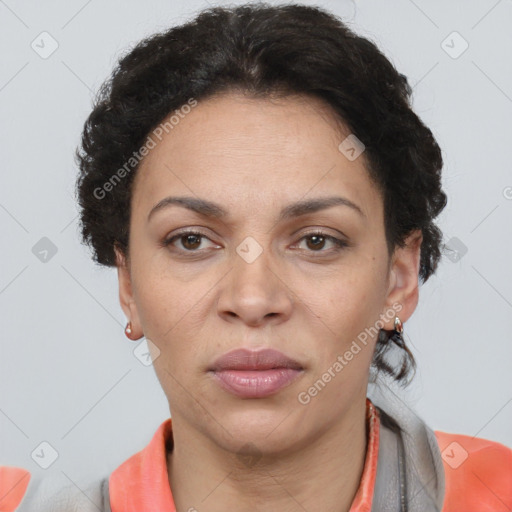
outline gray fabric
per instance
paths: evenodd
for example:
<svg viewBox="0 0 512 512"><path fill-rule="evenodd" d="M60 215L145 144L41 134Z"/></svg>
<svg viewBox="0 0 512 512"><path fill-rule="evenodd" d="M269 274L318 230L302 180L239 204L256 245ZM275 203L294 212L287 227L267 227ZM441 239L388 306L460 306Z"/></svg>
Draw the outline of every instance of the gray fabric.
<svg viewBox="0 0 512 512"><path fill-rule="evenodd" d="M379 451L375 491L372 512L442 512L445 493L445 482L443 462L435 434L399 396L388 385L380 385L368 396L379 410L381 417Z"/></svg>
<svg viewBox="0 0 512 512"><path fill-rule="evenodd" d="M434 432L389 388L376 388L373 394L369 393L369 397L378 409L381 417L378 462L372 512L442 512L445 489L444 470L440 452ZM77 486L69 484L69 480L64 475L31 480L25 497L15 512L111 512L108 488L108 476L77 482Z"/></svg>
<svg viewBox="0 0 512 512"><path fill-rule="evenodd" d="M82 480L77 482L78 487L72 484L65 476L56 475L41 477L33 475L30 481L25 495L16 512L111 512L108 488L108 476L98 478Z"/></svg>

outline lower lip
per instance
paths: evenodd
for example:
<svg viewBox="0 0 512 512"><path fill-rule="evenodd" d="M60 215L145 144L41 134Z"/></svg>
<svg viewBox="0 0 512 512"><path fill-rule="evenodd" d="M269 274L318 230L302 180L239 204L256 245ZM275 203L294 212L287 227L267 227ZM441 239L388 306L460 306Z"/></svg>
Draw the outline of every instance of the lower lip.
<svg viewBox="0 0 512 512"><path fill-rule="evenodd" d="M223 388L227 391L237 396L244 398L261 398L274 394L294 381L303 371L287 368L277 368L279 369L259 370L225 370L212 373Z"/></svg>

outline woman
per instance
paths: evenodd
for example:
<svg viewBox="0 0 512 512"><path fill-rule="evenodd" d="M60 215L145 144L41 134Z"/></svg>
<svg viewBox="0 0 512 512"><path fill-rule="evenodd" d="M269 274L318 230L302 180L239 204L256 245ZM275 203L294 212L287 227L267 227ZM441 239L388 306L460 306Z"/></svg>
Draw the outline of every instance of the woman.
<svg viewBox="0 0 512 512"><path fill-rule="evenodd" d="M367 397L367 386L385 374L406 385L416 364L403 339L403 324L412 316L418 301L418 280L425 282L438 268L442 236L434 221L447 203L441 184L442 156L431 132L411 110L409 83L371 42L353 33L338 19L321 9L297 5L259 5L204 10L194 21L146 39L123 58L104 88L85 126L78 158L81 173L77 185L83 237L98 263L118 268L120 303L127 317L126 334L132 341L146 337L157 376L168 399L172 417L160 425L149 444L110 473L92 482L85 493L72 486L57 490L49 479L36 483L23 468L2 468L3 510L220 511L225 509L271 511L462 511L505 510L512 505L512 450L491 440L433 431L384 386L379 404Z"/></svg>

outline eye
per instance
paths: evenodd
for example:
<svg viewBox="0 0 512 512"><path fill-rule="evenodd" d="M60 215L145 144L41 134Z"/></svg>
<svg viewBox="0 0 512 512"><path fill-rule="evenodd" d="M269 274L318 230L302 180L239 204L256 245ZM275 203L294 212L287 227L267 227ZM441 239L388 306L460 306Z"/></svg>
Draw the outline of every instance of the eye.
<svg viewBox="0 0 512 512"><path fill-rule="evenodd" d="M344 248L349 246L348 242L328 234L322 231L316 231L305 234L299 242L305 240L307 248L310 252L323 253L328 253L340 251ZM190 253L197 252L201 252L205 248L201 248L202 240L205 239L209 240L208 236L200 231L194 230L184 230L161 242L161 247L167 247L172 245L181 251ZM327 241L334 246L330 249L324 250ZM181 248L175 245L176 241L181 244ZM216 248L221 246L214 245Z"/></svg>
<svg viewBox="0 0 512 512"><path fill-rule="evenodd" d="M307 248L313 252L334 252L339 251L349 245L348 243L340 239L321 231L315 231L307 234L299 240L306 240ZM322 250L325 246L326 241L330 242L335 246L330 250Z"/></svg>
<svg viewBox="0 0 512 512"><path fill-rule="evenodd" d="M162 246L166 247L170 245L173 245L175 241L179 241L182 246L181 250L188 252L199 252L198 250L200 247L202 238L207 239L209 238L203 233L199 231L187 230L188 231L183 231L167 239L162 242Z"/></svg>

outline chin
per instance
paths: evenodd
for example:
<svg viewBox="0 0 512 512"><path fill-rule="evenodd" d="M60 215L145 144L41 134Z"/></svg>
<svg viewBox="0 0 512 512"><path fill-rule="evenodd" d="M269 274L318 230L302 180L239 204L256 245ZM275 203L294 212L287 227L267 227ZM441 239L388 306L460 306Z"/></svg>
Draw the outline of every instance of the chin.
<svg viewBox="0 0 512 512"><path fill-rule="evenodd" d="M221 436L222 440L217 440L224 448L237 453L244 445L253 445L262 452L271 454L281 451L290 447L293 440L306 425L302 418L293 413L291 407L266 403L262 400L252 400L250 404L246 403L224 409L217 409L216 417L221 426L214 422L209 425L215 426L216 434Z"/></svg>

